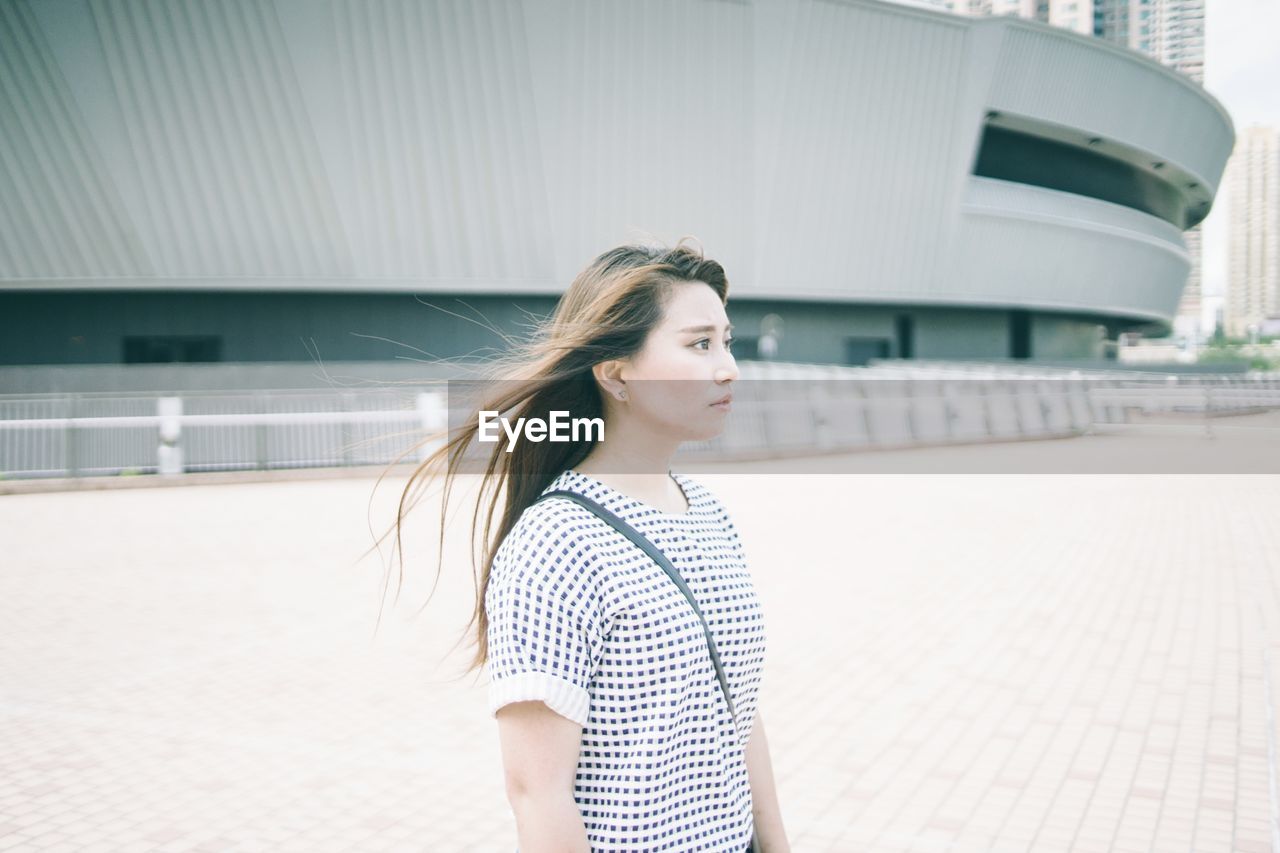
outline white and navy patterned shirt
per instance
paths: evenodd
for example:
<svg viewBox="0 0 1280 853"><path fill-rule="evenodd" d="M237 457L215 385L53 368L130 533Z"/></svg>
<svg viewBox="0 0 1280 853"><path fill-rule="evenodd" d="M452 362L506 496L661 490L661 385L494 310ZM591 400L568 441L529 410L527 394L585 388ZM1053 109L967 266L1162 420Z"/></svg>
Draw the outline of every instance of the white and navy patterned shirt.
<svg viewBox="0 0 1280 853"><path fill-rule="evenodd" d="M717 677L700 620L679 587L651 557L589 509L565 497L528 506L496 551L484 599L488 621L489 708L492 715L508 703L534 699L583 726L574 792L593 851L745 851L753 829L752 801L743 751L752 731L763 672L766 642L762 610L747 569L741 540L724 506L709 490L685 475L672 473L690 505L686 513L666 513L572 469L565 469L542 492L565 488L590 497L636 528L664 553L692 591L714 638L737 713L736 727Z"/></svg>

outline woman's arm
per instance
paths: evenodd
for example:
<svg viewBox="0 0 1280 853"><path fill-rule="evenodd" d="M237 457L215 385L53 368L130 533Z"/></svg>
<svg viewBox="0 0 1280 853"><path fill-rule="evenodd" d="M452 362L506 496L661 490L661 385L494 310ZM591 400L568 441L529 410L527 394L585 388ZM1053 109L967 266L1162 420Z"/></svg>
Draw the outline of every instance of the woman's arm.
<svg viewBox="0 0 1280 853"><path fill-rule="evenodd" d="M518 701L500 708L497 712L506 790L517 823L518 845L521 853L590 853L591 848L581 813L572 793L579 754L582 726L549 709L543 701Z"/></svg>
<svg viewBox="0 0 1280 853"><path fill-rule="evenodd" d="M766 734L762 715L757 711L745 754L753 802L753 812L757 838L763 853L790 853L790 846L786 837L776 790Z"/></svg>

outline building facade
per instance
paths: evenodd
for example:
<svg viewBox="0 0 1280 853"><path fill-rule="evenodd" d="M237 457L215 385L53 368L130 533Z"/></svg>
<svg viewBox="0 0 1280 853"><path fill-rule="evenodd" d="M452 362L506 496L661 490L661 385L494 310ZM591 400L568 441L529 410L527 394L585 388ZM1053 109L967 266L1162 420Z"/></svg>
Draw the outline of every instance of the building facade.
<svg viewBox="0 0 1280 853"><path fill-rule="evenodd" d="M1036 20L1115 43L1146 55L1201 85L1204 80L1204 0L923 0L924 5L962 15L1010 15ZM1190 266L1175 320L1176 333L1200 340L1212 330L1201 329L1202 297L1202 233L1198 225L1183 232Z"/></svg>
<svg viewBox="0 0 1280 853"><path fill-rule="evenodd" d="M1121 331L1169 332L1191 266L1184 234L1208 214L1235 134L1223 107L1183 74L1108 42L1030 19L965 17L874 0L783 0L592 4L590 14L541 3L480 4L265 0L185 5L12 0L0 6L0 33L14 69L0 116L0 319L0 364L178 361L274 361L483 357L548 310L586 262L620 241L693 235L728 270L740 355L751 357L765 323L786 330L769 341L776 359L856 364L878 357L1029 359L1096 358Z"/></svg>
<svg viewBox="0 0 1280 853"><path fill-rule="evenodd" d="M1229 261L1227 291L1224 307L1224 331L1230 337L1280 334L1280 130L1271 127L1251 126L1243 130L1226 171L1229 193Z"/></svg>

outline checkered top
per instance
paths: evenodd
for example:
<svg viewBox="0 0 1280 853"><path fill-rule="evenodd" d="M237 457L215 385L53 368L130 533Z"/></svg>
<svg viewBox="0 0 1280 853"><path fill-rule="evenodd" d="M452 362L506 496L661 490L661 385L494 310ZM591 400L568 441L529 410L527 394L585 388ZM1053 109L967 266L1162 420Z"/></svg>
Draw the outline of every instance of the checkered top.
<svg viewBox="0 0 1280 853"><path fill-rule="evenodd" d="M495 554L485 595L488 629L489 712L515 701L536 700L583 727L574 791L593 851L652 850L744 850L752 834L752 803L743 751L752 731L767 644L762 610L749 575L739 535L721 501L694 479L673 472L690 505L687 513L666 513L569 468L543 490L568 489L591 497L648 537L668 558L691 589L713 634L738 715L737 728L722 693L699 619L680 589L648 555L584 506L565 498L548 500L526 508Z"/></svg>

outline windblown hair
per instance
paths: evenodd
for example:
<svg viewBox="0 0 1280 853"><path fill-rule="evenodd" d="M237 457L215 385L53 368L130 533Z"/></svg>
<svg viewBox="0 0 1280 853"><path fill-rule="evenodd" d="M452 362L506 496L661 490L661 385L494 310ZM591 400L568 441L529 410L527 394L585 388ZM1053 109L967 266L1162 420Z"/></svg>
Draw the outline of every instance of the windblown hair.
<svg viewBox="0 0 1280 853"><path fill-rule="evenodd" d="M442 562L446 508L459 463L479 431L479 411L496 411L509 418L550 418L551 411L571 411L575 417L605 418L604 402L591 368L604 361L629 357L641 351L651 330L661 321L674 286L687 282L704 282L727 304L728 282L722 266L686 244L686 237L673 247L625 245L605 251L576 276L549 319L539 324L527 342L516 342L510 351L487 362L480 373L483 393L461 426L427 436L391 463L443 438L445 442L413 471L399 501L395 524L395 552L401 553L399 581L404 579L401 528L427 483L442 481L441 539L436 572ZM559 442L518 442L509 454L504 442L496 442L486 462L472 522L473 574L475 569L476 535L482 504L488 504L481 540L481 560L473 615L464 632L474 624L477 649L466 671L478 669L488 661L487 620L484 601L494 555L521 515L561 470L574 467L590 453L594 440Z"/></svg>

